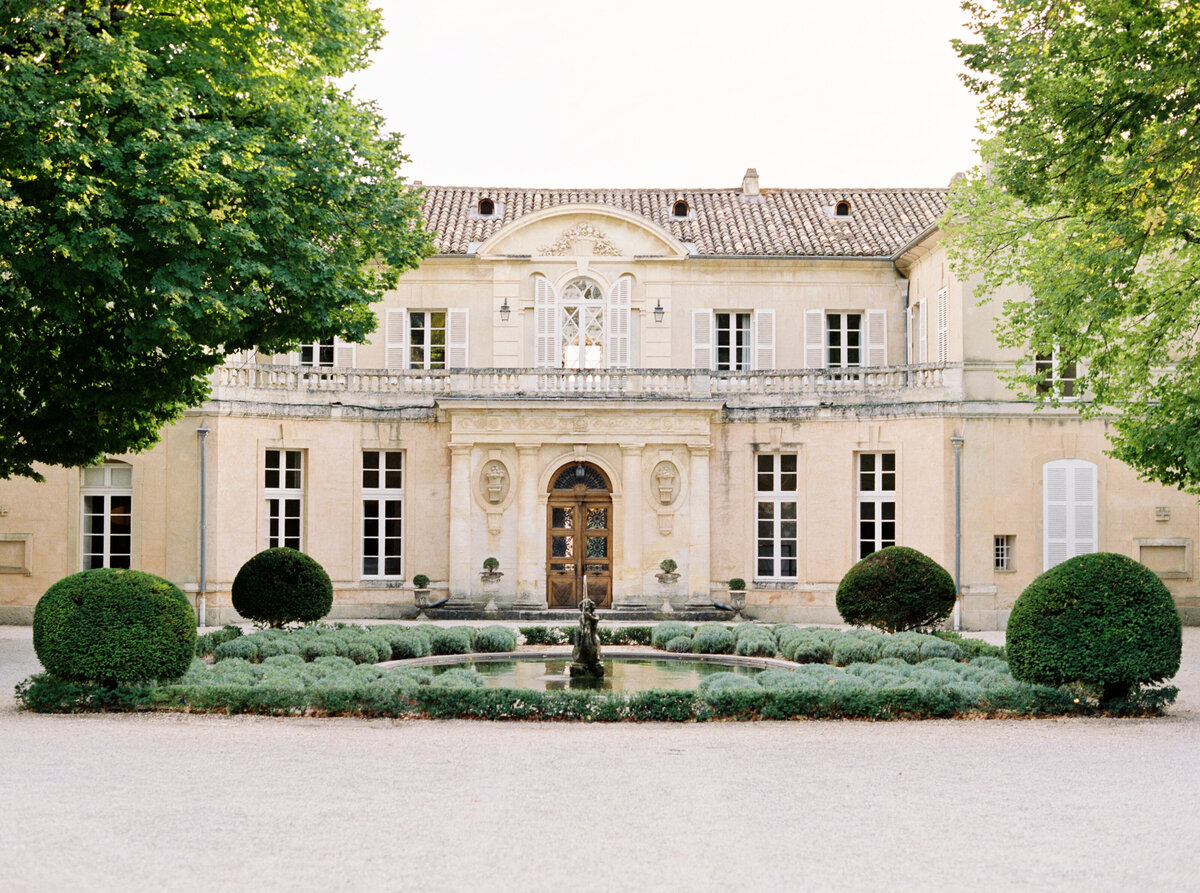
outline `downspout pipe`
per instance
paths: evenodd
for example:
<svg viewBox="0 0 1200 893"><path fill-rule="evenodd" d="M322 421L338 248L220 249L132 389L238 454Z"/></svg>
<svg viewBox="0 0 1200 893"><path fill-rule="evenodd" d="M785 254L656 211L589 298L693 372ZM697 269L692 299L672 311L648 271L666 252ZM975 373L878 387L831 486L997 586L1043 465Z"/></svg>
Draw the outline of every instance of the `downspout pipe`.
<svg viewBox="0 0 1200 893"><path fill-rule="evenodd" d="M196 432L199 438L200 449L199 456L200 463L199 522L199 571L197 623L199 627L206 627L206 486L206 439L211 430L202 423Z"/></svg>
<svg viewBox="0 0 1200 893"><path fill-rule="evenodd" d="M956 597L953 621L953 627L955 631L961 631L963 600L961 576L962 532L961 505L961 463L962 449L966 439L956 432L951 438L954 450L955 468L955 570L954 574Z"/></svg>

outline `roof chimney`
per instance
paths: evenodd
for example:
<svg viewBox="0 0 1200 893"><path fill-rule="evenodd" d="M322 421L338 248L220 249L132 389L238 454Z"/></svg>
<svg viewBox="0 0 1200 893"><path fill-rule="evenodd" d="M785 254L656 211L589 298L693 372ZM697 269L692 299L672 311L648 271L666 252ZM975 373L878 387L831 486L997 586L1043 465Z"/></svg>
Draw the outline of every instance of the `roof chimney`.
<svg viewBox="0 0 1200 893"><path fill-rule="evenodd" d="M755 196L760 195L758 174L756 168L747 168L742 183L742 194L750 196Z"/></svg>

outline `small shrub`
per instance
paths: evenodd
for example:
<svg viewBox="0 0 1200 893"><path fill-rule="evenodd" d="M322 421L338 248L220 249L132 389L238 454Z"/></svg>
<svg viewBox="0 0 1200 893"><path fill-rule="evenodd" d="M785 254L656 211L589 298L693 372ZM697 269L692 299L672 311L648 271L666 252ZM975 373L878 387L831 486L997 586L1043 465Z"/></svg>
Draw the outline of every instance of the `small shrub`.
<svg viewBox="0 0 1200 893"><path fill-rule="evenodd" d="M497 625L483 628L477 631L474 637L473 649L477 652L492 653L516 651L517 647L517 641L515 633L507 627Z"/></svg>
<svg viewBox="0 0 1200 893"><path fill-rule="evenodd" d="M297 653L282 653L265 658L262 662L264 666L273 667L289 667L302 666L305 662L302 656Z"/></svg>
<svg viewBox="0 0 1200 893"><path fill-rule="evenodd" d="M133 570L94 569L71 575L53 584L36 604L33 622L33 644L38 657L48 671L64 680L114 683L156 679L177 679L187 671L195 655L197 637L194 614L185 596L175 585L157 576Z"/></svg>
<svg viewBox="0 0 1200 893"><path fill-rule="evenodd" d="M677 562L672 559L668 558L662 560L659 565L661 572L667 574L673 574L678 568Z"/></svg>
<svg viewBox="0 0 1200 893"><path fill-rule="evenodd" d="M378 661L378 652L370 643L360 640L349 644L347 656L356 664L372 664Z"/></svg>
<svg viewBox="0 0 1200 893"><path fill-rule="evenodd" d="M778 644L769 630L765 627L756 626L750 629L744 630L741 635L736 637L735 653L744 656L758 656L773 657L778 651Z"/></svg>
<svg viewBox="0 0 1200 893"><path fill-rule="evenodd" d="M881 643L876 640L846 635L839 638L834 644L831 657L832 663L836 666L843 667L855 663L873 663L880 657Z"/></svg>
<svg viewBox="0 0 1200 893"><path fill-rule="evenodd" d="M441 628L435 627L430 629L430 646L432 655L443 655L464 654L472 652L472 630L467 627L457 627Z"/></svg>
<svg viewBox="0 0 1200 893"><path fill-rule="evenodd" d="M494 557L488 557L483 562L483 570L489 573L495 573L498 569L500 565L499 561Z"/></svg>
<svg viewBox="0 0 1200 893"><path fill-rule="evenodd" d="M557 645L564 644L570 641L569 629L561 627L532 626L534 627L520 627L519 630L526 645ZM600 629L603 637L604 628Z"/></svg>
<svg viewBox="0 0 1200 893"><path fill-rule="evenodd" d="M787 638L781 645L781 652L787 660L802 664L815 663L825 664L832 660L833 652L832 647L825 641L812 635L795 635Z"/></svg>
<svg viewBox="0 0 1200 893"><path fill-rule="evenodd" d="M891 546L870 554L852 567L840 581L836 594L836 605L843 619L853 626L871 625L890 632L927 628L948 617L954 607L956 596L954 582L948 572L927 556L917 550L901 546Z"/></svg>
<svg viewBox="0 0 1200 893"><path fill-rule="evenodd" d="M962 650L956 643L931 636L923 636L920 645L920 660L927 661L937 658L943 658L955 661L960 660L963 655Z"/></svg>
<svg viewBox="0 0 1200 893"><path fill-rule="evenodd" d="M425 589L429 587L430 579L427 575L421 574L415 574L412 581L415 589Z"/></svg>
<svg viewBox="0 0 1200 893"><path fill-rule="evenodd" d="M220 629L197 637L195 656L202 657L211 655L216 646L231 639L241 636L243 633L240 627L232 625L226 625Z"/></svg>
<svg viewBox="0 0 1200 893"><path fill-rule="evenodd" d="M682 636L686 636L690 638L693 634L693 628L688 624L678 621L667 621L659 622L653 629L651 636L651 646L664 651L668 642L672 639Z"/></svg>
<svg viewBox="0 0 1200 893"><path fill-rule="evenodd" d="M327 638L315 638L301 645L301 655L307 661L314 662L320 658L338 656L339 652L338 644Z"/></svg>
<svg viewBox="0 0 1200 893"><path fill-rule="evenodd" d="M697 687L698 692L703 695L716 691L730 689L745 689L762 690L754 677L748 675L731 672L719 672L705 676Z"/></svg>
<svg viewBox="0 0 1200 893"><path fill-rule="evenodd" d="M680 635L669 640L666 644L665 650L669 652L678 653L691 653L693 650L693 641L691 636L685 635Z"/></svg>
<svg viewBox="0 0 1200 893"><path fill-rule="evenodd" d="M252 662L259 660L258 643L250 636L244 636L223 642L214 649L213 656L215 662L221 662L231 659L240 659Z"/></svg>
<svg viewBox="0 0 1200 893"><path fill-rule="evenodd" d="M744 579L740 578L731 578L728 582L729 589L732 591L744 591L746 588L746 583Z"/></svg>
<svg viewBox="0 0 1200 893"><path fill-rule="evenodd" d="M431 685L439 687L453 687L482 688L485 684L483 677L472 667L451 667L443 672L433 676Z"/></svg>
<svg viewBox="0 0 1200 893"><path fill-rule="evenodd" d="M930 633L937 637L957 644L962 651L964 658L969 659L986 656L1004 658L1006 653L1004 646L993 645L980 639L963 636L956 632L948 630L935 630Z"/></svg>
<svg viewBox="0 0 1200 893"><path fill-rule="evenodd" d="M719 654L728 654L734 651L734 637L732 632L723 625L715 623L707 623L699 626L695 631L693 649L696 653Z"/></svg>
<svg viewBox="0 0 1200 893"><path fill-rule="evenodd" d="M880 659L895 658L910 664L918 663L921 658L921 643L915 634L896 633L887 637L880 647Z"/></svg>
<svg viewBox="0 0 1200 893"><path fill-rule="evenodd" d="M331 581L322 566L309 556L296 550L284 548L275 548L262 551L251 558L239 569L232 585L233 607L242 617L269 624L276 629L289 622L314 623L328 614L332 607L333 593Z"/></svg>
<svg viewBox="0 0 1200 893"><path fill-rule="evenodd" d="M1013 677L1026 682L1054 686L1075 682L1100 687L1102 704L1127 699L1136 687L1170 678L1179 670L1181 653L1181 622L1170 592L1151 570L1127 557L1113 553L1095 553L1069 559L1037 577L1016 600L1007 629L1007 658Z"/></svg>

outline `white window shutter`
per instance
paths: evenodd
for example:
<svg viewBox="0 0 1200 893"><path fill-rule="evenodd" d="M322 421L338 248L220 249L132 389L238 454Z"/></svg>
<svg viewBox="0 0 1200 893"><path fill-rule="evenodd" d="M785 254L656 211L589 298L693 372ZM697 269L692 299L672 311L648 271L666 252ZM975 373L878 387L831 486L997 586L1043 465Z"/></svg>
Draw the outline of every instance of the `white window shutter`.
<svg viewBox="0 0 1200 893"><path fill-rule="evenodd" d="M405 347L407 330L407 311L401 307L386 310L385 331L385 366L390 369L406 368L408 364Z"/></svg>
<svg viewBox="0 0 1200 893"><path fill-rule="evenodd" d="M820 368L826 366L824 351L824 310L806 310L805 315L805 367L810 368Z"/></svg>
<svg viewBox="0 0 1200 893"><path fill-rule="evenodd" d="M628 276L622 276L610 289L608 297L608 344L607 348L608 366L614 368L628 368L631 364L630 344L632 279Z"/></svg>
<svg viewBox="0 0 1200 893"><path fill-rule="evenodd" d="M754 363L754 370L769 370L775 368L775 310L759 310L754 315L754 344L755 348Z"/></svg>
<svg viewBox="0 0 1200 893"><path fill-rule="evenodd" d="M447 310L446 334L447 350L446 368L465 368L468 364L468 310L464 308Z"/></svg>
<svg viewBox="0 0 1200 893"><path fill-rule="evenodd" d="M1097 465L1083 460L1059 460L1046 464L1043 469L1044 531L1044 569L1048 570L1069 558L1098 551L1098 526Z"/></svg>
<svg viewBox="0 0 1200 893"><path fill-rule="evenodd" d="M335 338L334 343L334 366L341 368L353 368L355 365L356 353L356 344L347 342L339 338Z"/></svg>
<svg viewBox="0 0 1200 893"><path fill-rule="evenodd" d="M867 329L866 338L866 365L873 367L887 366L887 345L886 310L868 310L866 314Z"/></svg>
<svg viewBox="0 0 1200 893"><path fill-rule="evenodd" d="M949 312L948 291L945 287L937 291L937 337L938 363L949 362L949 339L948 335L949 323Z"/></svg>
<svg viewBox="0 0 1200 893"><path fill-rule="evenodd" d="M710 370L714 367L713 344L713 310L694 310L693 315L692 333L693 337L693 368Z"/></svg>
<svg viewBox="0 0 1200 893"><path fill-rule="evenodd" d="M919 345L918 362L923 363L928 363L927 336L927 323L925 307L925 303L923 301L918 304L917 325L919 336Z"/></svg>
<svg viewBox="0 0 1200 893"><path fill-rule="evenodd" d="M1097 552L1097 467L1091 463L1081 462L1071 469L1074 501L1072 556Z"/></svg>
<svg viewBox="0 0 1200 893"><path fill-rule="evenodd" d="M561 365L561 352L557 349L558 335L558 319L556 295L552 285L542 275L534 279L535 297L535 367L556 367Z"/></svg>

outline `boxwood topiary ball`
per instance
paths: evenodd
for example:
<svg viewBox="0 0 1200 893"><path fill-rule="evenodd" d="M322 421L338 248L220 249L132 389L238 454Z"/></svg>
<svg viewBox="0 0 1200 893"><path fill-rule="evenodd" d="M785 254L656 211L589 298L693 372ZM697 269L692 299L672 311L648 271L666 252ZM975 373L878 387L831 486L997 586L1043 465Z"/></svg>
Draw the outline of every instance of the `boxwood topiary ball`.
<svg viewBox="0 0 1200 893"><path fill-rule="evenodd" d="M930 627L949 616L955 606L956 594L953 578L936 562L916 549L893 545L872 553L850 568L839 584L836 594L836 606L844 621L854 626L869 625L892 632Z"/></svg>
<svg viewBox="0 0 1200 893"><path fill-rule="evenodd" d="M1127 557L1113 553L1093 553L1069 559L1034 579L1015 602L1007 627L1006 654L1012 675L1020 681L1056 686L1072 681L1103 686L1103 701L1126 696L1134 686L1161 681L1174 675L1179 670L1181 654L1181 621L1169 590L1151 570Z"/></svg>
<svg viewBox="0 0 1200 893"><path fill-rule="evenodd" d="M277 627L289 622L315 622L328 614L332 607L333 595L331 580L321 565L308 555L290 548L273 548L262 551L251 558L239 569L232 585L232 605L241 616Z"/></svg>
<svg viewBox="0 0 1200 893"><path fill-rule="evenodd" d="M33 623L33 642L37 656L49 672L64 679L109 684L146 680L172 680L183 676L192 662L196 640L196 622L190 603L175 585L154 575L133 570L95 569L70 575L51 586L36 605Z"/></svg>

